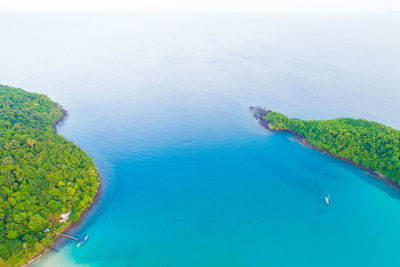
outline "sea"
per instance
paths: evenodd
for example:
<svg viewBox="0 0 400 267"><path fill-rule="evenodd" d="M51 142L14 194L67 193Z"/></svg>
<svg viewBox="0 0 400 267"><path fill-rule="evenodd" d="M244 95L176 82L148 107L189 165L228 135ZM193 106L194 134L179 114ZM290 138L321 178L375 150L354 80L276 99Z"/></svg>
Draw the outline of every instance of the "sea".
<svg viewBox="0 0 400 267"><path fill-rule="evenodd" d="M77 249L75 241L65 240L57 244L54 250L30 266L36 267L99 266L194 266L305 266L309 267L346 266L400 266L400 193L358 168L302 145L287 133L271 133L264 129L253 119L248 106L259 105L301 119L363 118L400 129L400 14L308 14L296 15L272 14L87 12L2 12L0 16L0 83L47 95L66 109L69 115L57 132L79 145L94 159L102 178L101 197L79 226L69 233L75 236L89 235L87 242ZM329 194L331 203L328 207L322 199Z"/></svg>

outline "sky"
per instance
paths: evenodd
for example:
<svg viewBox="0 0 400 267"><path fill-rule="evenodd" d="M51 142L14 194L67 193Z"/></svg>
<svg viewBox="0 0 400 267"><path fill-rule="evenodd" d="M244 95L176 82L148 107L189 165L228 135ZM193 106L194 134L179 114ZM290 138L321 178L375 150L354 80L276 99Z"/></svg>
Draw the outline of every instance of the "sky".
<svg viewBox="0 0 400 267"><path fill-rule="evenodd" d="M184 12L188 11L207 12L246 12L269 13L365 13L400 12L400 0L0 0L0 11L29 11L33 10L37 11L153 11L157 12L170 11Z"/></svg>

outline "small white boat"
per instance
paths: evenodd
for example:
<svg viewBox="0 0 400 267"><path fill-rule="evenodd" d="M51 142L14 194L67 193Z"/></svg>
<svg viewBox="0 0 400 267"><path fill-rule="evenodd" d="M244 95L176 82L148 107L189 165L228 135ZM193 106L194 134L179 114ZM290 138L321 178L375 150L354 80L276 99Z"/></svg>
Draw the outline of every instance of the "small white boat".
<svg viewBox="0 0 400 267"><path fill-rule="evenodd" d="M329 205L330 203L330 192L327 197L326 195L324 199L326 204Z"/></svg>
<svg viewBox="0 0 400 267"><path fill-rule="evenodd" d="M77 247L79 247L86 242L87 238L88 238L88 234L85 234L78 242Z"/></svg>

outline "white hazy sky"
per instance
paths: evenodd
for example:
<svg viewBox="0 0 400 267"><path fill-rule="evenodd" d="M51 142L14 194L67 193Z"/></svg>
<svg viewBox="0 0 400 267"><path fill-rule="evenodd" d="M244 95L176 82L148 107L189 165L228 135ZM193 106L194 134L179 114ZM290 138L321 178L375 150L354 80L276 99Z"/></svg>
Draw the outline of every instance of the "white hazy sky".
<svg viewBox="0 0 400 267"><path fill-rule="evenodd" d="M395 12L400 12L400 0L0 0L0 11L19 11L34 10L57 11L160 11L172 11L227 12L254 12L277 13L301 13L305 12L354 13Z"/></svg>

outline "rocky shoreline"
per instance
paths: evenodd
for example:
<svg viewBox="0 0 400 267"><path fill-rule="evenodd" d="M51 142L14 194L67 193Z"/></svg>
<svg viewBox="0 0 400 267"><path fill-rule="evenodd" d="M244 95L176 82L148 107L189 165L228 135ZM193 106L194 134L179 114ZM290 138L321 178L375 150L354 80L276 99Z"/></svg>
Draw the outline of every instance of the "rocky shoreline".
<svg viewBox="0 0 400 267"><path fill-rule="evenodd" d="M253 114L253 116L263 128L273 132L277 132L281 131L288 132L294 136L297 141L303 145L317 150L325 154L346 162L358 167L367 172L371 176L384 182L392 188L396 189L396 190L400 191L400 185L389 179L381 173L373 170L369 168L355 163L349 159L338 156L333 154L326 150L320 148L309 143L307 139L295 132L289 129L282 130L278 130L274 129L270 126L270 122L263 118L272 111L264 107L256 106L250 106L249 109Z"/></svg>
<svg viewBox="0 0 400 267"><path fill-rule="evenodd" d="M52 125L55 131L57 132L57 128L60 127L66 118L68 114L66 110L62 108L61 109L61 114L58 119L54 122L54 124Z"/></svg>
<svg viewBox="0 0 400 267"><path fill-rule="evenodd" d="M48 246L44 249L39 252L34 256L30 258L22 265L20 266L27 266L37 260L51 251L54 250L55 246L62 240L64 239L58 235L61 234L67 234L70 230L75 228L80 225L83 220L88 213L90 212L93 207L98 201L101 194L101 185L102 187L101 180L101 174L96 170L99 175L100 179L100 185L98 186L96 194L89 206L80 214L80 218L78 222L71 222L65 225L62 231L57 232L56 234L57 236L54 241L52 245ZM68 114L66 110L62 108L61 112L62 112L60 116L57 120L53 125L54 130L57 132L57 128L62 125Z"/></svg>

